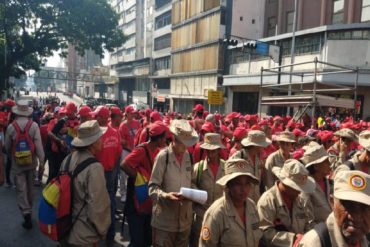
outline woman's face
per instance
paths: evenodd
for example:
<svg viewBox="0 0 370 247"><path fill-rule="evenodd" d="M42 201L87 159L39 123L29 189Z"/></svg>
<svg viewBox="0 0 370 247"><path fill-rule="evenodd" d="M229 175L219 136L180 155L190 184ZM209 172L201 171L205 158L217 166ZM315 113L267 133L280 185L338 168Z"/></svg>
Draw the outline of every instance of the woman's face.
<svg viewBox="0 0 370 247"><path fill-rule="evenodd" d="M218 159L219 157L219 155L220 149L217 149L213 150L207 150L207 155L209 159Z"/></svg>
<svg viewBox="0 0 370 247"><path fill-rule="evenodd" d="M331 171L329 159L326 159L326 160L318 164L314 164L314 168L316 172L318 172L324 176L322 177L324 177L330 174Z"/></svg>
<svg viewBox="0 0 370 247"><path fill-rule="evenodd" d="M227 189L228 187L230 197L233 202L244 202L247 198L249 194L252 187L252 183L250 178L247 176L239 176L227 182Z"/></svg>

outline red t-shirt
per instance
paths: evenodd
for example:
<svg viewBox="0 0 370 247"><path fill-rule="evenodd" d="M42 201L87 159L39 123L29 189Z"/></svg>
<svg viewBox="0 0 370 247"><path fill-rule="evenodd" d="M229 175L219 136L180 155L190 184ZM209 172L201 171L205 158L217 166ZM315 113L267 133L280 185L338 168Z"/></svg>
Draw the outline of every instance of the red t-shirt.
<svg viewBox="0 0 370 247"><path fill-rule="evenodd" d="M136 147L125 159L125 163L130 167L135 170L140 172L142 174L149 179L150 178L156 155L159 153L160 149L158 148L152 151L148 148L148 143L143 143L143 144L146 148L148 151L151 160L149 160L146 152L144 148L145 147Z"/></svg>
<svg viewBox="0 0 370 247"><path fill-rule="evenodd" d="M117 131L112 128L108 126L107 130L106 131L101 137L102 144L102 148L100 152L96 154L96 157L100 162L103 166L105 171L111 171L114 167L119 159L122 152L122 148L121 144L120 137Z"/></svg>
<svg viewBox="0 0 370 247"><path fill-rule="evenodd" d="M212 173L215 178L217 175L218 170L219 168L219 164L217 163L209 163L208 166L209 166Z"/></svg>
<svg viewBox="0 0 370 247"><path fill-rule="evenodd" d="M136 133L140 127L140 123L136 120L133 120L129 122L126 121L122 123L121 124L119 128L119 133L121 138L128 141L126 147L131 150L134 148L134 141Z"/></svg>

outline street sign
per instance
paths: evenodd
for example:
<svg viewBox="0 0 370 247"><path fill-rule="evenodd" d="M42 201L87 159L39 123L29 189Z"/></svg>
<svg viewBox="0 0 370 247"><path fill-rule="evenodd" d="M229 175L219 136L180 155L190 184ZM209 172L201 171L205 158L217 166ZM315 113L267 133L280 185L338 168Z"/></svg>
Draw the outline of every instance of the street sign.
<svg viewBox="0 0 370 247"><path fill-rule="evenodd" d="M162 96L158 95L157 98L157 102L165 102L166 100L165 96Z"/></svg>
<svg viewBox="0 0 370 247"><path fill-rule="evenodd" d="M263 55L267 56L269 53L269 44L262 42L257 41L256 52L257 53L261 55Z"/></svg>
<svg viewBox="0 0 370 247"><path fill-rule="evenodd" d="M223 100L223 93L222 91L218 91L208 90L208 104L213 105L222 105L224 103Z"/></svg>

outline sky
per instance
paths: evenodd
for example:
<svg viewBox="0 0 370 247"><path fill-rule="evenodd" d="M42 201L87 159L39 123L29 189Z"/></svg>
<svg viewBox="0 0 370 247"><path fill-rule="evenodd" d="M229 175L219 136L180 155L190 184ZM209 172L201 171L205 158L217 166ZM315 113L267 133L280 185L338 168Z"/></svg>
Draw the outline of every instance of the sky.
<svg viewBox="0 0 370 247"><path fill-rule="evenodd" d="M64 67L64 64L61 58L59 57L58 52L59 51L55 51L53 56L48 58L47 61L46 66L49 67ZM108 64L109 66L109 52L105 52L105 55L103 60L102 61L103 65L107 66Z"/></svg>

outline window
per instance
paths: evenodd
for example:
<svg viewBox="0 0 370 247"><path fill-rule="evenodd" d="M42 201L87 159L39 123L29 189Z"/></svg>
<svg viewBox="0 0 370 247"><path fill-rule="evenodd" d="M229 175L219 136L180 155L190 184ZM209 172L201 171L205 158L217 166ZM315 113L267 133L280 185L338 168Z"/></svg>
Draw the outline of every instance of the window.
<svg viewBox="0 0 370 247"><path fill-rule="evenodd" d="M268 18L267 35L268 37L273 36L274 36L276 32L276 28L277 20L275 16L271 17Z"/></svg>
<svg viewBox="0 0 370 247"><path fill-rule="evenodd" d="M163 14L155 18L155 28L156 30L161 28L163 27L171 24L171 11L168 11Z"/></svg>
<svg viewBox="0 0 370 247"><path fill-rule="evenodd" d="M361 18L361 22L366 22L370 21L370 0L363 0L362 5L362 11Z"/></svg>
<svg viewBox="0 0 370 247"><path fill-rule="evenodd" d="M344 0L334 0L333 3L333 9L332 24L339 24L344 23Z"/></svg>
<svg viewBox="0 0 370 247"><path fill-rule="evenodd" d="M168 57L166 57L155 59L155 69L156 71L160 70L169 69L170 67L170 63L171 59L169 55Z"/></svg>
<svg viewBox="0 0 370 247"><path fill-rule="evenodd" d="M321 42L322 39L320 35L310 35L312 36L297 37L296 39L295 54L311 54L315 53L320 52ZM280 43L283 49L283 56L290 56L291 50L291 39L287 39L289 40L284 40Z"/></svg>
<svg viewBox="0 0 370 247"><path fill-rule="evenodd" d="M155 51L167 48L171 46L171 34L167 34L165 35L164 35L155 39L154 42L154 49Z"/></svg>
<svg viewBox="0 0 370 247"><path fill-rule="evenodd" d="M286 24L286 32L293 32L293 28L294 16L294 11L291 11L287 13Z"/></svg>
<svg viewBox="0 0 370 247"><path fill-rule="evenodd" d="M166 5L166 4L171 2L171 0L155 0L155 5L156 9L157 9L165 5Z"/></svg>
<svg viewBox="0 0 370 247"><path fill-rule="evenodd" d="M329 32L328 35L328 39L331 40L368 40L370 39L368 30L355 30L353 31L343 31Z"/></svg>

